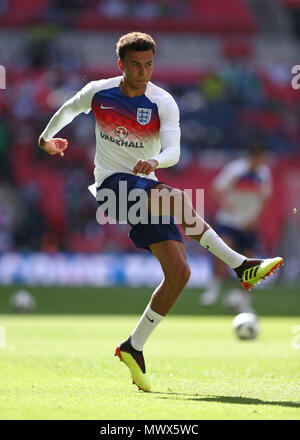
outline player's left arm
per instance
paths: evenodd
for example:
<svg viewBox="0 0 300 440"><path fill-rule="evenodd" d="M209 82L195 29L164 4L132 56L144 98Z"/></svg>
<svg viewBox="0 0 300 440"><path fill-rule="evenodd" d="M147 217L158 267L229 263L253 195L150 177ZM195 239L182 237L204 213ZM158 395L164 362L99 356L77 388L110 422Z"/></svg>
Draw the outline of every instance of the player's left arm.
<svg viewBox="0 0 300 440"><path fill-rule="evenodd" d="M90 82L84 87L74 96L62 105L58 111L53 116L39 138L38 145L47 153L51 155L59 154L60 156L64 156L64 151L68 146L68 140L54 137L60 130L73 121L74 118L83 112L87 114L91 108L91 101L94 91L95 82Z"/></svg>
<svg viewBox="0 0 300 440"><path fill-rule="evenodd" d="M248 230L252 230L256 228L257 227L260 220L263 216L269 204L272 194L272 177L270 169L267 167L265 167L264 172L264 180L262 186L260 197L261 197L261 203L260 208L257 212L257 214L254 220L253 220L247 225L245 229Z"/></svg>
<svg viewBox="0 0 300 440"><path fill-rule="evenodd" d="M174 165L178 162L180 155L180 138L179 115L179 109L174 99L170 97L170 99L163 105L159 106L160 128L160 134L161 152L157 155L150 159L146 160L141 159L137 161L133 170L134 174L141 173L148 175L157 168L166 168Z"/></svg>
<svg viewBox="0 0 300 440"><path fill-rule="evenodd" d="M223 167L223 168L217 175L214 179L211 186L211 193L216 202L218 206L227 211L232 211L235 207L232 202L228 200L228 194L230 194L234 185L240 174L240 166L238 161L232 161Z"/></svg>
<svg viewBox="0 0 300 440"><path fill-rule="evenodd" d="M244 228L245 231L251 231L256 230L262 217L268 205L269 199L269 197L264 197L261 204L259 211L257 211L257 213L256 217L249 222Z"/></svg>

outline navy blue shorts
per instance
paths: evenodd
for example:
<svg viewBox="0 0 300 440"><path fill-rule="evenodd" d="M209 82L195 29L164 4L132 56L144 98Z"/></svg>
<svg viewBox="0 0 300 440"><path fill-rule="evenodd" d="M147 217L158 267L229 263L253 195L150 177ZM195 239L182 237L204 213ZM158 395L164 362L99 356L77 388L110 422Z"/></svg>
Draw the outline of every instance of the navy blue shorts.
<svg viewBox="0 0 300 440"><path fill-rule="evenodd" d="M150 222L151 216L149 212L148 216L149 220L147 224L140 223L132 224L127 220L128 223L132 228L129 233L129 237L134 243L136 247L150 250L149 246L152 244L167 240L174 240L184 243L180 232L172 216L170 218L170 222L167 224L162 224L162 217L160 217L157 225ZM127 197L129 192L134 189L143 189L148 193L159 183L164 183L155 180L141 177L126 173L115 173L104 180L100 187L97 188L97 191L104 188L113 190L116 196L116 205L117 209L116 216L116 221L124 221L124 218L121 218L118 211L119 201L119 181L127 181ZM127 212L135 202L128 201ZM98 201L99 207L106 201L100 202Z"/></svg>
<svg viewBox="0 0 300 440"><path fill-rule="evenodd" d="M232 239L235 249L240 252L246 250L255 250L257 243L257 234L253 231L245 231L234 228L221 224L217 224L215 230L219 235L227 236Z"/></svg>

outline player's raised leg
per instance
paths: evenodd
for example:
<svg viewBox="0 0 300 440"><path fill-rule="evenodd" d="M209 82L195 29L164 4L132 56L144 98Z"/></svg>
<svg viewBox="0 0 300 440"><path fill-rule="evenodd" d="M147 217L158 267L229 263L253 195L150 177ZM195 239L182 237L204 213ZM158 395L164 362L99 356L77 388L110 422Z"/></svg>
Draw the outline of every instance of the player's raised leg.
<svg viewBox="0 0 300 440"><path fill-rule="evenodd" d="M283 259L279 257L268 259L249 259L230 248L220 237L204 220L197 212L194 208L190 199L184 191L159 183L153 188L149 197L149 210L154 215L173 215L180 214L181 225L186 234L191 238L197 241L210 252L221 260L235 271L243 287L248 291L267 276L269 276L283 264ZM161 198L157 197L157 192L152 192L158 190L161 192ZM152 203L158 199L161 203Z"/></svg>
<svg viewBox="0 0 300 440"><path fill-rule="evenodd" d="M160 263L164 274L164 278L158 287L154 291L150 301L136 327L131 334L129 338L118 346L115 354L126 364L130 371L134 383L143 391L150 391L151 388L150 379L146 372L146 368L143 353L144 345L154 330L171 309L174 304L187 283L190 276L190 270L183 244L174 240L168 240L150 245L150 250Z"/></svg>

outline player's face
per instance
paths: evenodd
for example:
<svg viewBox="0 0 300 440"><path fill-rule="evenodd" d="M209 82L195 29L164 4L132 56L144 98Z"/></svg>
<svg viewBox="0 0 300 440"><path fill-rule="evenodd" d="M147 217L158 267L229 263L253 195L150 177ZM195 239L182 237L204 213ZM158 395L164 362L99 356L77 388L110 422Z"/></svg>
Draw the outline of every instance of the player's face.
<svg viewBox="0 0 300 440"><path fill-rule="evenodd" d="M260 165L264 164L265 160L265 158L264 154L256 154L258 155L253 155L251 158L251 168L254 169L258 168Z"/></svg>
<svg viewBox="0 0 300 440"><path fill-rule="evenodd" d="M119 66L123 73L124 77L127 82L129 86L135 89L145 89L149 80L151 79L153 68L153 50L141 51L136 51L126 50L125 56L123 60L119 60Z"/></svg>

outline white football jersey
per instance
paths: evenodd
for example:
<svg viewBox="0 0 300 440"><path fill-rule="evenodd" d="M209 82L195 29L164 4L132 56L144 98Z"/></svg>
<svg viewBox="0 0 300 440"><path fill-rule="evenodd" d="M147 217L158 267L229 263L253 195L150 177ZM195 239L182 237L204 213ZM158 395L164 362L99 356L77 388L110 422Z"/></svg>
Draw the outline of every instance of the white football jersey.
<svg viewBox="0 0 300 440"><path fill-rule="evenodd" d="M262 205L265 199L270 197L272 190L271 171L267 165L261 165L254 171L250 171L250 161L247 159L240 159L232 162L225 166L215 179L213 183L214 187L223 191L227 201L231 209L222 208L217 211L216 218L217 223L239 229L243 229L248 223L257 219L261 212Z"/></svg>
<svg viewBox="0 0 300 440"><path fill-rule="evenodd" d="M77 115L83 112L88 114L92 109L95 117L96 152L94 162L95 186L100 186L104 179L117 172L121 172L133 174L133 169L138 159L157 159L159 163L158 168L174 165L179 160L180 144L179 111L176 102L168 92L148 81L146 90L144 94L136 97L129 97L123 94L119 87L122 76L90 82L72 98L64 104L53 117L42 134L46 141L51 139L54 135ZM157 180L154 171L148 175L140 174L140 176ZM95 194L95 187L89 189Z"/></svg>

